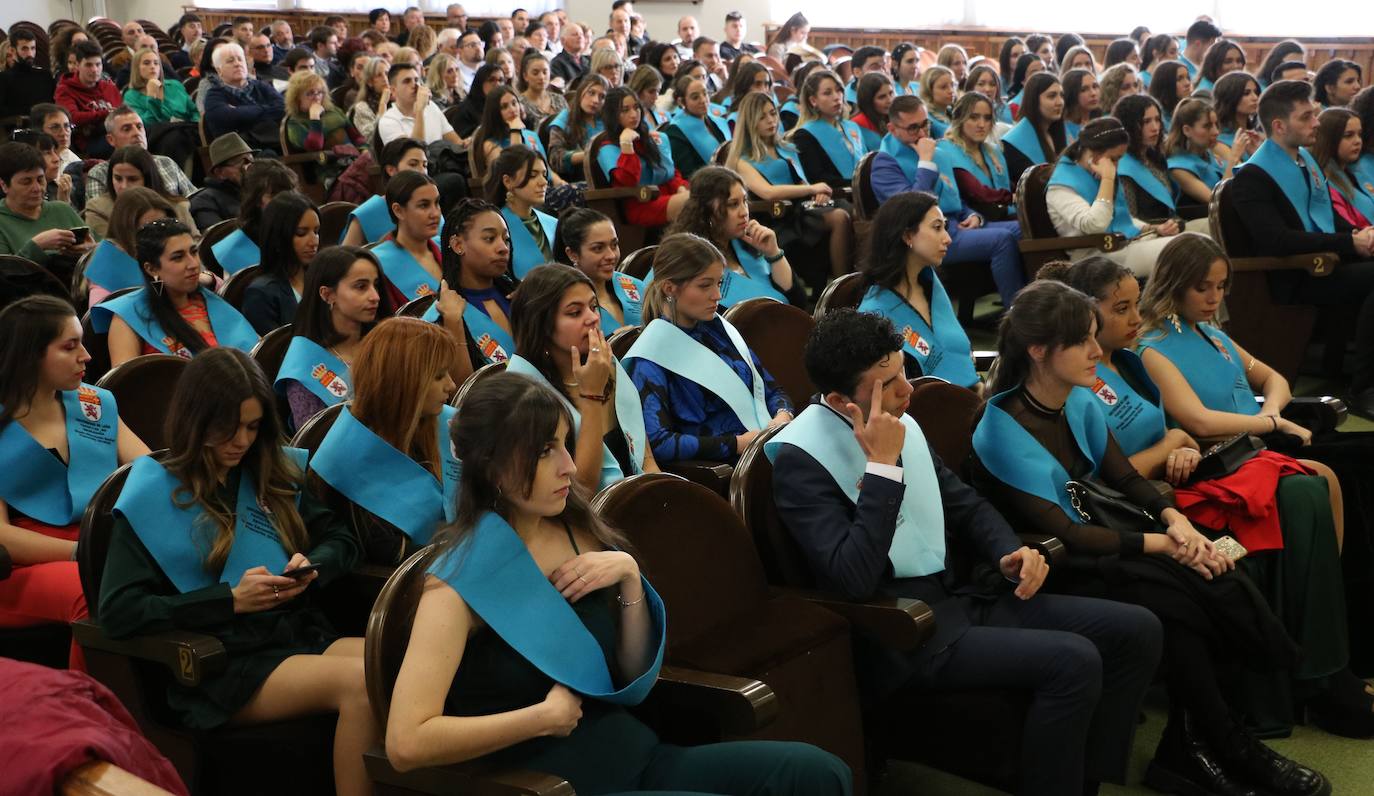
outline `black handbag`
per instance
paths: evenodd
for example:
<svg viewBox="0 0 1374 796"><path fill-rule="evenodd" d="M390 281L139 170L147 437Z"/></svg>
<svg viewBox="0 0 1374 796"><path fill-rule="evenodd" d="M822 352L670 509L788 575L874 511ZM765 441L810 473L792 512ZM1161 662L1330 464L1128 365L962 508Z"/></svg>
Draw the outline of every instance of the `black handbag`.
<svg viewBox="0 0 1374 796"><path fill-rule="evenodd" d="M1068 480L1066 487L1072 506L1083 522L1102 526L1120 532L1148 533L1161 531L1162 526L1158 519L1132 502L1122 493L1094 480Z"/></svg>
<svg viewBox="0 0 1374 796"><path fill-rule="evenodd" d="M1234 473L1247 461L1266 448L1265 442L1258 437L1245 433L1240 433L1211 447L1204 454L1188 480L1188 484L1219 478Z"/></svg>

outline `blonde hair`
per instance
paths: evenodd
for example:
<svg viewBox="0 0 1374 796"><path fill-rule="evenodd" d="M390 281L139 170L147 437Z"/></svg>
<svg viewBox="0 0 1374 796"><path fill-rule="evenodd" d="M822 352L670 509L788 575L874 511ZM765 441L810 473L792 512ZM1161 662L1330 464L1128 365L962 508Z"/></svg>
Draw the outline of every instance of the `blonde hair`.
<svg viewBox="0 0 1374 796"><path fill-rule="evenodd" d="M434 53L437 46L437 35L433 28L426 25L421 25L411 30L406 41L407 46L416 50L422 58L427 58Z"/></svg>
<svg viewBox="0 0 1374 796"><path fill-rule="evenodd" d="M654 279L646 286L642 312L642 318L645 325L655 319L671 316L673 312L664 290L665 284L672 283L679 286L697 277L716 263L725 263L725 259L721 252L713 243L693 233L683 232L668 235L661 242L654 254L652 265Z"/></svg>
<svg viewBox="0 0 1374 796"><path fill-rule="evenodd" d="M148 81L142 77L140 65L141 59L146 55L150 54L157 57L160 70L162 66L162 61L160 53L154 49L145 47L138 50L134 53L130 66L130 78L129 86L136 91L141 92L145 90Z"/></svg>
<svg viewBox="0 0 1374 796"><path fill-rule="evenodd" d="M737 171L741 159L758 162L782 155L779 150L791 147L780 134L780 124L770 140L760 137L757 131L758 123L770 109L776 110L776 105L769 95L753 91L739 102L737 109L738 116L733 138L728 153L726 166ZM770 146L774 152L769 151Z"/></svg>
<svg viewBox="0 0 1374 796"><path fill-rule="evenodd" d="M299 116L308 114L308 111L302 110L300 104L300 100L303 95L317 84L325 89L321 102L326 111L333 109L325 81L318 73L310 70L302 70L291 74L285 93L285 102L288 116Z"/></svg>
<svg viewBox="0 0 1374 796"><path fill-rule="evenodd" d="M1167 319L1180 313L1183 294L1206 277L1212 265L1218 261L1224 262L1227 270L1228 292L1232 269L1230 260L1218 244L1209 237L1197 233L1183 232L1176 236L1160 251L1155 271L1150 276L1140 300L1139 309L1142 320L1141 333L1142 337L1148 332L1161 331Z"/></svg>
<svg viewBox="0 0 1374 796"><path fill-rule="evenodd" d="M457 59L446 53L440 53L432 59L426 75L426 82L432 94L437 95L446 95L449 90L445 82L445 74L450 64L457 64ZM455 86L455 92L461 87L461 82Z"/></svg>
<svg viewBox="0 0 1374 796"><path fill-rule="evenodd" d="M607 49L603 48L591 53L589 71L596 74L601 74L603 69L614 66L619 79L612 87L624 84L624 76L623 63L618 53L613 49ZM612 78L607 78L609 83Z"/></svg>
<svg viewBox="0 0 1374 796"><path fill-rule="evenodd" d="M969 57L966 50L958 44L950 43L941 47L937 54L937 64L941 67L949 69L952 73L951 65L954 61L956 55L963 55L966 66L968 65Z"/></svg>
<svg viewBox="0 0 1374 796"><path fill-rule="evenodd" d="M389 65L386 60L380 57L370 57L363 69L363 78L359 87L355 103L365 103L380 113L386 109L376 108L376 104L380 99L380 95L372 90L372 81L379 74L385 77L389 69Z"/></svg>
<svg viewBox="0 0 1374 796"><path fill-rule="evenodd" d="M1099 77L1099 81L1102 111L1109 114L1113 112L1117 101L1121 98L1120 93L1121 86L1127 76L1137 74L1137 69L1127 62L1121 62L1113 65L1102 72Z"/></svg>
<svg viewBox="0 0 1374 796"><path fill-rule="evenodd" d="M933 89L936 82L941 76L948 76L952 86L957 92L957 82L951 69L937 65L929 68L922 73L920 80L920 98L925 102L928 112L937 112L943 115L948 109L938 105L932 100Z"/></svg>
<svg viewBox="0 0 1374 796"><path fill-rule="evenodd" d="M979 104L987 104L991 115L995 118L996 110L992 100L980 92L974 91L968 91L955 102L950 114L950 123L944 137L956 144L966 152L971 154L978 150L977 145L965 138L962 131L963 125L975 111Z"/></svg>
<svg viewBox="0 0 1374 796"><path fill-rule="evenodd" d="M810 101L819 93L822 83L827 80L833 80L842 92L844 88L843 83L835 72L828 69L818 68L811 72L804 81L798 96L799 118L793 132L808 123L822 118L811 105ZM849 118L848 103L842 103L840 118L845 120Z"/></svg>

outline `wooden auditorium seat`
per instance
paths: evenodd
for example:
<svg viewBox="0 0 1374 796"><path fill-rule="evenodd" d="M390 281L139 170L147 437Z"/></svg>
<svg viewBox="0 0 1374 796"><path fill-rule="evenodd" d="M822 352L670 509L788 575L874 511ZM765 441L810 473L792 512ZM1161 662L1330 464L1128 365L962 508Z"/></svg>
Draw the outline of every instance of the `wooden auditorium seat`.
<svg viewBox="0 0 1374 796"><path fill-rule="evenodd" d="M181 357L156 353L136 357L110 370L94 383L114 394L121 422L137 435L153 451L168 447L165 424L176 386L189 361Z"/></svg>
<svg viewBox="0 0 1374 796"><path fill-rule="evenodd" d="M239 228L239 222L237 218L228 218L214 224L207 229L202 231L202 236L198 248L199 255L203 266L208 270L220 277L224 276L224 269L218 262L212 250L213 245L226 237Z"/></svg>
<svg viewBox="0 0 1374 796"><path fill-rule="evenodd" d="M261 337L259 341L253 348L250 355L263 371L269 383L275 382L281 365L294 335L295 330L293 325L288 324L271 331ZM289 407L285 407L285 401L281 402L289 415Z"/></svg>
<svg viewBox="0 0 1374 796"><path fill-rule="evenodd" d="M633 250L624 257L617 269L640 280L645 279L652 268L653 259L658 246L653 244ZM622 240L622 250L624 245Z"/></svg>
<svg viewBox="0 0 1374 796"><path fill-rule="evenodd" d="M506 369L507 362L492 362L478 368L461 384L450 399L449 403L455 407L460 407L463 400L481 382L493 376L503 373Z"/></svg>
<svg viewBox="0 0 1374 796"><path fill-rule="evenodd" d="M830 309L846 308L857 308L861 302L865 291L864 277L863 273L853 272L833 279L825 286L817 300L813 315L817 321Z"/></svg>
<svg viewBox="0 0 1374 796"><path fill-rule="evenodd" d="M744 734L763 726L777 714L779 700L769 687L752 679L716 675L664 665L649 698L637 712L662 719L657 728L662 735L700 716L714 734ZM416 552L397 568L378 596L369 618L365 649L365 666L368 695L384 738L394 684L404 658L424 582L424 573L434 554L432 546ZM423 768L403 773L391 766L381 743L363 756L379 796L409 794L495 796L574 796L572 786L561 778L540 772L499 768L482 759L447 766ZM698 737L689 739L698 743L706 739Z"/></svg>
<svg viewBox="0 0 1374 796"><path fill-rule="evenodd" d="M76 559L91 616L73 623L72 632L84 652L89 673L115 693L139 725L145 736L171 761L194 794L238 794L260 791L264 782L291 782L293 794L333 794L332 749L336 716L331 714L248 726L229 726L211 730L190 730L177 722L166 706L165 695L173 683L191 689L226 666L228 654L219 638L193 631L170 630L121 639L109 638L99 623L100 588L113 522L112 510L132 465L124 465L114 472L94 494L83 517Z"/></svg>
<svg viewBox="0 0 1374 796"><path fill-rule="evenodd" d="M1125 236L1115 233L1066 237L1059 236L1049 215L1046 194L1047 186L1054 168L1053 163L1043 163L1031 167L1024 172L1016 188L1017 217L1022 233L1019 249L1023 258L1027 281L1033 281L1040 268L1049 261L1068 259L1068 251L1072 249L1095 248L1103 252L1113 252L1126 244Z"/></svg>
<svg viewBox="0 0 1374 796"><path fill-rule="evenodd" d="M644 328L636 326L613 333L607 342L613 354L619 359L623 359Z"/></svg>
<svg viewBox="0 0 1374 796"><path fill-rule="evenodd" d="M17 300L32 295L49 295L69 301L72 299L70 288L49 270L25 258L15 255L0 255L0 309Z"/></svg>
<svg viewBox="0 0 1374 796"><path fill-rule="evenodd" d="M425 313L437 299L437 295L433 294L428 294L419 297L408 302L396 310L395 315L399 317L413 317L418 318L424 315Z"/></svg>
<svg viewBox="0 0 1374 796"><path fill-rule="evenodd" d="M586 207L596 210L611 218L619 236L622 250L634 250L643 247L650 236L645 228L630 224L623 213L622 202L634 199L644 203L658 197L659 190L657 186L616 187L611 184L610 175L604 173L597 162L596 155L601 145L609 141L608 134L604 131L594 136L585 151L583 166L585 179L589 189L586 194ZM661 230L653 230L655 239Z"/></svg>
<svg viewBox="0 0 1374 796"><path fill-rule="evenodd" d="M349 220L349 214L358 206L351 202L336 201L323 204L319 207L321 248L337 244L342 238Z"/></svg>
<svg viewBox="0 0 1374 796"><path fill-rule="evenodd" d="M95 383L111 369L111 360L108 348L108 333L95 331L91 313L89 308L82 317L83 344L91 358L86 364L85 381ZM106 297L105 302L139 289L135 286L114 291Z"/></svg>
<svg viewBox="0 0 1374 796"><path fill-rule="evenodd" d="M734 305L725 312L724 319L734 325L764 367L797 408L805 406L816 391L803 365L803 348L815 322L810 315L801 309L767 298L752 298Z"/></svg>
<svg viewBox="0 0 1374 796"><path fill-rule="evenodd" d="M600 516L627 535L645 574L662 597L670 618L665 663L763 681L777 694L781 709L776 720L762 731L725 735L720 740L792 740L810 742L843 758L854 772L858 794L865 791L864 735L847 623L838 615L797 596L770 590L761 562L745 527L726 500L695 484L661 473L636 475L607 487L597 495L592 505Z"/></svg>
<svg viewBox="0 0 1374 796"><path fill-rule="evenodd" d="M257 264L248 266L230 276L223 282L218 291L219 295L227 302L236 309L242 311L242 305L248 289L252 283L263 270L263 265Z"/></svg>

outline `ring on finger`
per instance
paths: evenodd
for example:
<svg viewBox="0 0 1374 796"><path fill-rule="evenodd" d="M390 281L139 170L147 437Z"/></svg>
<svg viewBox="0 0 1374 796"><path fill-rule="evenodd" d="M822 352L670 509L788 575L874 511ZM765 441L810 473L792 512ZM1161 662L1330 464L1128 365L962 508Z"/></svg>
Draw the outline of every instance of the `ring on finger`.
<svg viewBox="0 0 1374 796"><path fill-rule="evenodd" d="M585 584L587 583L586 578L580 575L577 578L577 580L582 582Z"/></svg>

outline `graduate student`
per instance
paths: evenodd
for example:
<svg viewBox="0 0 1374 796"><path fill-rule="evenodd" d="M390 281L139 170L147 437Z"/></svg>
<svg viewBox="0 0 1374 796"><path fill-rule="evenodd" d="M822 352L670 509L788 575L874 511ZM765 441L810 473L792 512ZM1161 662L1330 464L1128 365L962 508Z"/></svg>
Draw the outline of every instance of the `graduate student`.
<svg viewBox="0 0 1374 796"><path fill-rule="evenodd" d="M637 326L641 323L645 286L643 281L618 270L621 254L618 234L611 219L598 211L589 209L572 209L564 213L559 219L554 241L554 247L557 261L577 269L589 278L596 294L596 302L602 332L607 338L620 330Z"/></svg>

